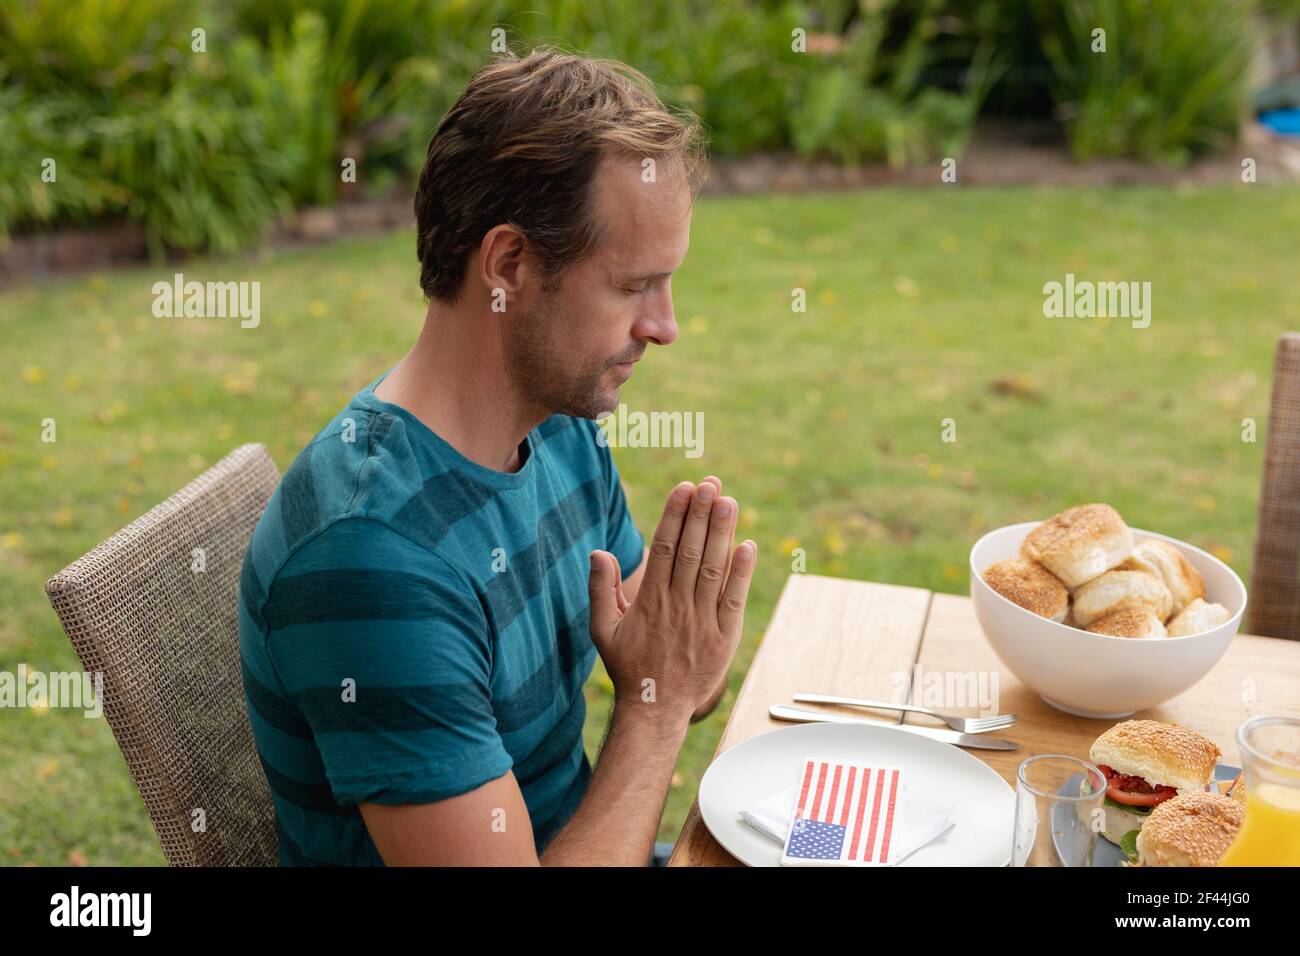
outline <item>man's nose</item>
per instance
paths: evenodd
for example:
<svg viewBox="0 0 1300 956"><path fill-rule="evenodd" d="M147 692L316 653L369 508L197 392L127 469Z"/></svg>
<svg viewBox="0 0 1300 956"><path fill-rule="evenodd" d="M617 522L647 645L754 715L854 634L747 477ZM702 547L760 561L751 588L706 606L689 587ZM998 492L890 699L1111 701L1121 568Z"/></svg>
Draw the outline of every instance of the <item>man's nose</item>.
<svg viewBox="0 0 1300 956"><path fill-rule="evenodd" d="M634 331L634 336L639 340L646 340L662 346L670 344L677 339L678 331L673 306L670 298L667 298L666 305L640 318Z"/></svg>

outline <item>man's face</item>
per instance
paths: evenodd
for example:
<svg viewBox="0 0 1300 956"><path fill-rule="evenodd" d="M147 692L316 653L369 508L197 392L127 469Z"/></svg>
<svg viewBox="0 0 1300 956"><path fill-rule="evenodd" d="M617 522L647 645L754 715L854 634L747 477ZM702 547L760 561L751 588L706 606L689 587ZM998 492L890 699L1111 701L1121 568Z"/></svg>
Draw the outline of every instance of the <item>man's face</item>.
<svg viewBox="0 0 1300 956"><path fill-rule="evenodd" d="M593 419L617 408L619 389L650 344L668 345L678 336L671 296L670 276L684 259L689 241L691 198L683 174L660 163L656 182L644 182L639 160L605 159L592 183L594 212L602 228L595 247L587 257L564 271L555 289L534 295L535 305L517 321L507 324L505 347L506 361L511 380L524 396L548 411Z"/></svg>

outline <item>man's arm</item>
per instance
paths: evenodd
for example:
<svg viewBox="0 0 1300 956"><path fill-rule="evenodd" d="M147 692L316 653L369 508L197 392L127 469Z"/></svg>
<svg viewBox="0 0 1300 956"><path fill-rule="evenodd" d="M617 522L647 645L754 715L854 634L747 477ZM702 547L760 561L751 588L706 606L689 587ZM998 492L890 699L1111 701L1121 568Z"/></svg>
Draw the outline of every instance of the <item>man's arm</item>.
<svg viewBox="0 0 1300 956"><path fill-rule="evenodd" d="M466 794L429 804L387 805L364 802L358 806L375 846L388 866L572 866L583 865L644 866L651 857L654 838L688 723L686 715L663 713L637 715L632 707L615 707L605 743L583 800L572 818L547 847L540 860L536 854L533 828L522 794L512 771Z"/></svg>
<svg viewBox="0 0 1300 956"><path fill-rule="evenodd" d="M680 487L671 495L649 556L645 584L650 596L624 609L615 597L617 562L605 551L593 556L593 634L616 684L616 698L608 736L581 805L538 860L530 817L512 772L459 796L429 804L393 806L361 802L359 810L383 859L391 865L645 865L650 856L676 761L692 714L702 695L701 675L723 672L736 647L756 554L749 542L736 552L733 574L725 574L734 530L734 501L728 518L710 518L710 502L697 502ZM641 697L642 675L658 674L662 689L656 701Z"/></svg>
<svg viewBox="0 0 1300 956"><path fill-rule="evenodd" d="M606 739L586 794L571 820L556 836L543 853L542 862L546 866L583 865L644 866L651 858L655 836L663 813L671 780L690 720L687 713L654 712L655 705L637 704L614 706Z"/></svg>
<svg viewBox="0 0 1300 956"><path fill-rule="evenodd" d="M512 771L507 771L504 775L464 794L432 803L389 805L365 802L358 805L371 839L388 866L538 866L531 821L520 789Z"/></svg>

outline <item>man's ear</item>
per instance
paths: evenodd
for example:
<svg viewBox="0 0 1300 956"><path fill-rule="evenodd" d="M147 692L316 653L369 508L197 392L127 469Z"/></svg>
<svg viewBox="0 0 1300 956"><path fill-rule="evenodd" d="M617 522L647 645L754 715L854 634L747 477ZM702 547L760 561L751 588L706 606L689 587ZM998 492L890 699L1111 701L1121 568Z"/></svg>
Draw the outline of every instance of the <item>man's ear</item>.
<svg viewBox="0 0 1300 956"><path fill-rule="evenodd" d="M513 225L501 224L494 227L485 234L480 247L479 266L480 278L491 301L505 300L502 305L515 299L520 293L527 269L527 246L523 236Z"/></svg>

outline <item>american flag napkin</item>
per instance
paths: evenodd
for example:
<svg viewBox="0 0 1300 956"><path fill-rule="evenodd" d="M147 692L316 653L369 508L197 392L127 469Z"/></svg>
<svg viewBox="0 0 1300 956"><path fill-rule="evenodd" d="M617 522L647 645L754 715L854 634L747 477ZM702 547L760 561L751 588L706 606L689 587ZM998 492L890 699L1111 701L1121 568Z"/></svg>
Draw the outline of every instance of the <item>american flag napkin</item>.
<svg viewBox="0 0 1300 956"><path fill-rule="evenodd" d="M792 792L793 799L781 860L782 865L824 866L829 865L868 866L892 865L951 826L950 808L945 805L926 804L922 820L913 812L910 828L900 836L900 825L903 821L903 769L894 766L870 767L853 765L812 757L804 761L797 787ZM753 824L750 812L742 815ZM918 834L917 823L924 832ZM768 828L759 827L772 836Z"/></svg>

